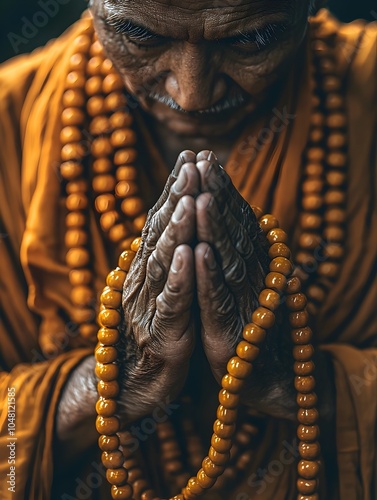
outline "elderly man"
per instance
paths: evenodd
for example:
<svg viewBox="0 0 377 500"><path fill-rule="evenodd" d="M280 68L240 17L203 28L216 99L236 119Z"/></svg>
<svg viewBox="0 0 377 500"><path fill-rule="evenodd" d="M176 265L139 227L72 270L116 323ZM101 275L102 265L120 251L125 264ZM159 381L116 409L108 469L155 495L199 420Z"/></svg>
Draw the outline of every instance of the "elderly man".
<svg viewBox="0 0 377 500"><path fill-rule="evenodd" d="M93 0L88 14L65 34L44 48L4 64L0 71L1 115L1 295L3 321L0 326L1 350L1 498L34 499L177 498L234 499L375 499L377 391L376 368L376 188L375 183L376 25L356 22L344 27L313 2L262 0L178 2L157 1ZM101 323L95 364L96 315ZM220 404L212 430L220 384Z"/></svg>

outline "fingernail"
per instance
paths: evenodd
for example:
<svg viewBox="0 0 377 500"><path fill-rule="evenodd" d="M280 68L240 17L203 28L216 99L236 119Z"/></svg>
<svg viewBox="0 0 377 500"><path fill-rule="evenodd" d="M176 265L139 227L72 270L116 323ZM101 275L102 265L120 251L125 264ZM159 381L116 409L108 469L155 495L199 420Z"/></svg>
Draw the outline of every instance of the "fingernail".
<svg viewBox="0 0 377 500"><path fill-rule="evenodd" d="M184 162L184 157L182 153L178 156L178 158L174 167L173 171L176 176L178 176L182 166Z"/></svg>
<svg viewBox="0 0 377 500"><path fill-rule="evenodd" d="M181 270L183 263L181 255L179 253L175 252L172 263L171 268L171 269L174 273L178 273Z"/></svg>
<svg viewBox="0 0 377 500"><path fill-rule="evenodd" d="M208 156L207 160L210 161L217 160L217 158L215 154L214 155L213 151L211 151Z"/></svg>
<svg viewBox="0 0 377 500"><path fill-rule="evenodd" d="M174 222L178 222L184 217L185 213L185 208L183 203L181 202L179 202L173 214L172 218Z"/></svg>
<svg viewBox="0 0 377 500"><path fill-rule="evenodd" d="M183 190L187 182L187 177L185 169L182 169L179 174L178 177L178 178L175 184L175 189L177 193L181 193Z"/></svg>
<svg viewBox="0 0 377 500"><path fill-rule="evenodd" d="M204 256L204 261L208 269L212 270L216 269L216 261L212 249L209 247L206 252Z"/></svg>
<svg viewBox="0 0 377 500"><path fill-rule="evenodd" d="M215 166L215 165L213 162L208 168L205 174L205 178L208 178L214 170Z"/></svg>

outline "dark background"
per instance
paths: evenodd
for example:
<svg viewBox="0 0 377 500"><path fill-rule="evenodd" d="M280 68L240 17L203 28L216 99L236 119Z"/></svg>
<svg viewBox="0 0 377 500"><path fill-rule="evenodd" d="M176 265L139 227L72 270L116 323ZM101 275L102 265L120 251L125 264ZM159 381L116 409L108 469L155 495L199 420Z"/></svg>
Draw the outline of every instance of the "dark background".
<svg viewBox="0 0 377 500"><path fill-rule="evenodd" d="M0 61L3 61L19 53L28 52L39 46L43 45L50 39L58 36L73 22L80 17L81 12L86 8L86 0L0 0ZM328 6L338 18L346 22L356 18L363 18L369 20L377 20L377 0L330 0ZM45 5L45 11L41 8Z"/></svg>

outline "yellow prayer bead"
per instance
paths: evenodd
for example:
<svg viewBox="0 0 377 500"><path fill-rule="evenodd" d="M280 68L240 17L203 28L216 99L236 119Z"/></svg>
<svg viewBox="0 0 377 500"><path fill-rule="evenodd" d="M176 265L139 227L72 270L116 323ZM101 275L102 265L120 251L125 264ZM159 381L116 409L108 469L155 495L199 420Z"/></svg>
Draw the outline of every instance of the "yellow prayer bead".
<svg viewBox="0 0 377 500"><path fill-rule="evenodd" d="M231 408L229 409L235 408L238 406L239 402L239 395L230 392L225 389L221 389L219 393L219 400L220 404L224 406L226 408Z"/></svg>
<svg viewBox="0 0 377 500"><path fill-rule="evenodd" d="M109 453L109 452L104 451L101 456L101 458L103 465L107 468L118 468L122 467L124 461L124 457L121 451L113 451Z"/></svg>
<svg viewBox="0 0 377 500"><path fill-rule="evenodd" d="M125 484L127 481L128 475L126 469L122 468L119 468L115 469L107 469L106 473L106 477L109 483L113 485L121 486Z"/></svg>
<svg viewBox="0 0 377 500"><path fill-rule="evenodd" d="M271 311L268 309L264 307L259 307L253 312L252 317L252 322L264 329L268 329L272 327L274 325L275 321L275 314Z"/></svg>
<svg viewBox="0 0 377 500"><path fill-rule="evenodd" d="M297 415L298 421L302 424L307 425L311 425L315 424L318 420L319 416L318 411L314 408L310 408L312 409L299 409Z"/></svg>
<svg viewBox="0 0 377 500"><path fill-rule="evenodd" d="M130 250L128 250L123 252L122 253L119 258L118 265L123 271L128 272L130 268L136 253Z"/></svg>
<svg viewBox="0 0 377 500"><path fill-rule="evenodd" d="M111 329L103 327L99 330L98 335L98 341L105 345L112 345L116 344L119 340L119 331L116 329Z"/></svg>
<svg viewBox="0 0 377 500"><path fill-rule="evenodd" d="M264 329L257 325L253 323L249 323L244 327L243 332L243 338L247 341L253 344L258 344L262 343L265 339L266 335L266 331Z"/></svg>
<svg viewBox="0 0 377 500"><path fill-rule="evenodd" d="M119 439L117 435L110 435L112 436L105 435L101 435L98 440L98 444L100 449L103 451L110 452L117 450L120 444Z"/></svg>
<svg viewBox="0 0 377 500"><path fill-rule="evenodd" d="M307 442L317 441L319 437L319 427L316 425L299 425L298 427L297 434L298 438L302 441Z"/></svg>
<svg viewBox="0 0 377 500"><path fill-rule="evenodd" d="M227 374L223 376L221 384L222 384L222 387L232 393L237 394L241 391L244 385L244 379L241 379L236 377L229 374Z"/></svg>
<svg viewBox="0 0 377 500"><path fill-rule="evenodd" d="M116 380L119 374L119 369L118 365L112 363L110 364L104 364L97 362L95 370L95 372L98 378L102 380L102 381L109 382Z"/></svg>
<svg viewBox="0 0 377 500"><path fill-rule="evenodd" d="M246 341L241 341L238 345L236 351L238 357L247 362L250 363L256 359L258 357L260 350L257 346Z"/></svg>
<svg viewBox="0 0 377 500"><path fill-rule="evenodd" d="M105 417L109 417L114 416L115 413L117 408L117 404L115 400L111 399L100 398L97 402L96 405L96 410L98 415Z"/></svg>
<svg viewBox="0 0 377 500"><path fill-rule="evenodd" d="M107 277L106 282L107 286L108 286L113 289L118 291L122 291L123 290L123 286L127 276L127 273L119 269L113 271L111 271Z"/></svg>
<svg viewBox="0 0 377 500"><path fill-rule="evenodd" d="M217 452L212 446L209 449L208 457L209 455L209 457L215 465L226 465L230 459L230 454L229 452L221 453Z"/></svg>
<svg viewBox="0 0 377 500"><path fill-rule="evenodd" d="M236 427L234 423L230 424L226 424L226 423L218 419L214 421L213 429L214 433L218 436L223 439L228 439L232 437L235 431Z"/></svg>
<svg viewBox="0 0 377 500"><path fill-rule="evenodd" d="M209 477L205 472L203 468L201 468L198 472L196 477L199 484L203 489L207 489L212 487L215 483L217 479Z"/></svg>
<svg viewBox="0 0 377 500"><path fill-rule="evenodd" d="M295 379L295 387L298 392L307 393L312 392L315 386L315 381L313 376L306 376L302 377L300 376L296 376Z"/></svg>
<svg viewBox="0 0 377 500"><path fill-rule="evenodd" d="M205 473L210 477L218 477L224 470L224 466L219 466L215 465L209 457L205 457L202 463L202 467Z"/></svg>
<svg viewBox="0 0 377 500"><path fill-rule="evenodd" d="M79 248L75 248L68 250L66 257L67 265L71 268L79 268L87 266L90 260L90 255L88 251L84 248L77 247Z"/></svg>
<svg viewBox="0 0 377 500"><path fill-rule="evenodd" d="M278 221L273 215L269 214L266 214L259 219L259 224L262 230L266 233L270 231L279 227L279 225Z"/></svg>
<svg viewBox="0 0 377 500"><path fill-rule="evenodd" d="M297 396L296 400L299 407L304 408L312 408L316 406L318 402L317 394L313 393L298 393Z"/></svg>
<svg viewBox="0 0 377 500"><path fill-rule="evenodd" d="M239 379L243 379L249 376L252 370L252 366L249 362L245 361L239 357L237 356L233 356L229 361L227 365L227 369L229 374Z"/></svg>
<svg viewBox="0 0 377 500"><path fill-rule="evenodd" d="M316 480L312 479L313 480L303 479L301 478L297 480L297 488L298 492L306 496L314 492L317 488L318 484Z"/></svg>
<svg viewBox="0 0 377 500"><path fill-rule="evenodd" d="M298 447L300 455L302 458L311 460L316 459L319 457L321 449L320 446L319 442L314 441L310 443L300 442Z"/></svg>
<svg viewBox="0 0 377 500"><path fill-rule="evenodd" d="M307 312L305 308L304 310L298 311L293 312L289 314L289 319L290 323L293 328L302 328L307 326L309 318L308 312Z"/></svg>
<svg viewBox="0 0 377 500"><path fill-rule="evenodd" d="M116 380L108 381L100 380L97 385L97 388L99 395L103 397L108 399L112 399L117 397L119 393L119 385L117 381Z"/></svg>
<svg viewBox="0 0 377 500"><path fill-rule="evenodd" d="M276 310L279 306L281 301L280 295L275 291L267 288L267 289L262 290L262 291L259 295L259 304L264 307L272 311Z"/></svg>
<svg viewBox="0 0 377 500"><path fill-rule="evenodd" d="M118 291L113 290L109 287L105 287L105 288L102 293L100 299L102 304L107 308L113 309L117 309L121 306L122 298L122 293Z"/></svg>
<svg viewBox="0 0 377 500"><path fill-rule="evenodd" d="M235 409L230 409L226 408L222 405L219 405L217 411L217 418L222 422L228 425L235 423L235 422L237 418L237 410Z"/></svg>
<svg viewBox="0 0 377 500"><path fill-rule="evenodd" d="M107 417L98 416L96 420L96 427L97 431L101 434L112 435L119 431L120 425L119 421L117 417L113 417L105 418Z"/></svg>
<svg viewBox="0 0 377 500"><path fill-rule="evenodd" d="M319 463L318 461L301 460L298 465L298 471L301 476L306 479L312 479L316 477L317 477L320 468Z"/></svg>
<svg viewBox="0 0 377 500"><path fill-rule="evenodd" d="M268 273L265 279L265 286L276 291L280 293L284 292L286 287L287 282L287 278L282 273L278 272L272 272Z"/></svg>
<svg viewBox="0 0 377 500"><path fill-rule="evenodd" d="M104 346L100 346L96 349L95 353L95 357L98 363L113 363L117 358L117 350L113 347Z"/></svg>
<svg viewBox="0 0 377 500"><path fill-rule="evenodd" d="M106 326L104 327L112 328L116 327L120 324L121 320L121 316L119 312L117 310L111 309L105 309L99 313L99 322L101 326Z"/></svg>

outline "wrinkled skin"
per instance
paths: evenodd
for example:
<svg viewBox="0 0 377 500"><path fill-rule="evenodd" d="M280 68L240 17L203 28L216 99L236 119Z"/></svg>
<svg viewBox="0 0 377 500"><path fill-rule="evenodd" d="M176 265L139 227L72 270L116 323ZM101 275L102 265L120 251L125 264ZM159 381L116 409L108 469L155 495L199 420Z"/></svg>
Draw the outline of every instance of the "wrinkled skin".
<svg viewBox="0 0 377 500"><path fill-rule="evenodd" d="M243 326L249 322L268 268L267 242L250 207L235 189L226 173L219 165L214 154L204 150L196 156L193 152L185 151L181 155L160 199L150 212L143 234L143 242L131 268L124 288L123 301L126 340L124 366L125 385L124 410L127 422L151 411L160 400L175 399L185 382L195 341L199 339L215 379L219 383L226 370L226 363L235 352L235 345L242 335ZM264 411L289 415L294 409L290 371L285 362L292 364L287 349L276 349L277 345L283 346L284 331L280 331L281 340L271 339L254 371L252 379L245 392L244 402ZM195 318L200 318L200 332L195 332Z"/></svg>

